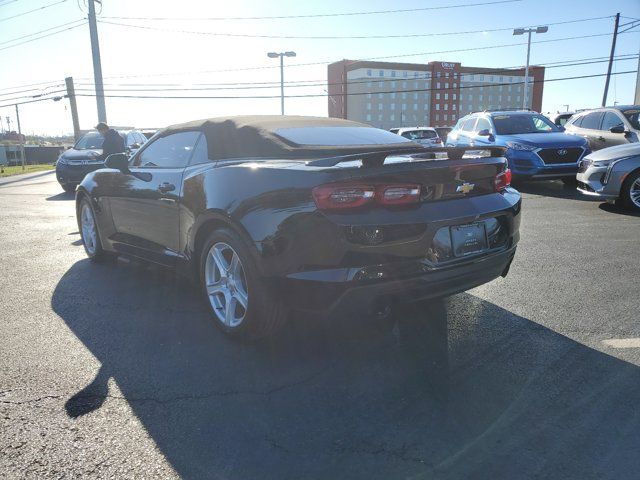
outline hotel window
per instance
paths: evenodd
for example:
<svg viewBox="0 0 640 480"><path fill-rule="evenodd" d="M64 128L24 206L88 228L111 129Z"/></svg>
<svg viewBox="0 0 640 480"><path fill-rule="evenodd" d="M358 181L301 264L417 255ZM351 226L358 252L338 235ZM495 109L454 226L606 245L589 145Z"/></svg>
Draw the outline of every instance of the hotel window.
<svg viewBox="0 0 640 480"><path fill-rule="evenodd" d="M416 92L413 93L413 98L414 100L418 100L418 93Z"/></svg>
<svg viewBox="0 0 640 480"><path fill-rule="evenodd" d="M380 103L378 105L378 110L381 111L383 110L383 105L384 104Z"/></svg>
<svg viewBox="0 0 640 480"><path fill-rule="evenodd" d="M519 102L521 101L521 96L519 95L517 96L516 97L516 101Z"/></svg>
<svg viewBox="0 0 640 480"><path fill-rule="evenodd" d="M384 77L384 72L383 70L379 70L379 75L380 77Z"/></svg>
<svg viewBox="0 0 640 480"><path fill-rule="evenodd" d="M378 116L378 121L382 121L383 117L382 113L381 115L380 113Z"/></svg>
<svg viewBox="0 0 640 480"><path fill-rule="evenodd" d="M468 96L468 101L472 101L473 100L473 96L474 95L470 94Z"/></svg>
<svg viewBox="0 0 640 480"><path fill-rule="evenodd" d="M438 112L440 109L440 104L436 104L435 107L437 108L435 108Z"/></svg>
<svg viewBox="0 0 640 480"><path fill-rule="evenodd" d="M457 83L453 83L453 88L457 88Z"/></svg>
<svg viewBox="0 0 640 480"><path fill-rule="evenodd" d="M396 77L396 72L394 71L392 71L391 74L392 77Z"/></svg>
<svg viewBox="0 0 640 480"><path fill-rule="evenodd" d="M370 70L367 70L367 76L370 76L368 77L372 76L372 70L368 69Z"/></svg>
<svg viewBox="0 0 640 480"><path fill-rule="evenodd" d="M392 110L395 110L395 106L396 106L393 102L390 106L391 111Z"/></svg>
<svg viewBox="0 0 640 480"><path fill-rule="evenodd" d="M404 112L405 111L407 110L407 106L404 102L401 106L401 108Z"/></svg>
<svg viewBox="0 0 640 480"><path fill-rule="evenodd" d="M448 93L444 93L444 100L448 100L449 99L449 95Z"/></svg>
<svg viewBox="0 0 640 480"><path fill-rule="evenodd" d="M474 75L470 75L469 77L469 81L474 81Z"/></svg>
<svg viewBox="0 0 640 480"><path fill-rule="evenodd" d="M452 94L452 99L455 100L457 99L457 94L455 93Z"/></svg>
<svg viewBox="0 0 640 480"><path fill-rule="evenodd" d="M384 86L384 82L380 81L378 83L378 87L381 88L385 87Z"/></svg>
<svg viewBox="0 0 640 480"><path fill-rule="evenodd" d="M454 110L455 112L456 108L456 104L454 104L456 103L452 104L452 110Z"/></svg>
<svg viewBox="0 0 640 480"><path fill-rule="evenodd" d="M456 120L456 115L454 114L451 115L451 120L454 121Z"/></svg>
<svg viewBox="0 0 640 480"><path fill-rule="evenodd" d="M402 84L402 88L405 88L405 90L408 86L406 81L403 81Z"/></svg>
<svg viewBox="0 0 640 480"><path fill-rule="evenodd" d="M391 84L391 88L396 88L396 83L395 81L391 81L390 84Z"/></svg>
<svg viewBox="0 0 640 480"><path fill-rule="evenodd" d="M445 78L449 78L450 75L449 72L446 72L445 74Z"/></svg>
<svg viewBox="0 0 640 480"><path fill-rule="evenodd" d="M406 99L407 97L407 96L406 92L403 92L402 95L402 99Z"/></svg>
<svg viewBox="0 0 640 480"><path fill-rule="evenodd" d="M437 72L436 74L436 78L441 78L441 72Z"/></svg>
<svg viewBox="0 0 640 480"><path fill-rule="evenodd" d="M436 84L436 88L439 89L440 89L440 82L437 82Z"/></svg>
<svg viewBox="0 0 640 480"><path fill-rule="evenodd" d="M444 114L443 116L445 121L448 120L448 114Z"/></svg>
<svg viewBox="0 0 640 480"><path fill-rule="evenodd" d="M395 121L395 114L391 114L389 118L390 118L390 121Z"/></svg>
<svg viewBox="0 0 640 480"><path fill-rule="evenodd" d="M417 111L418 109L418 104L416 103L413 104L413 109Z"/></svg>
<svg viewBox="0 0 640 480"><path fill-rule="evenodd" d="M378 94L378 99L383 99L383 94L381 93Z"/></svg>
<svg viewBox="0 0 640 480"><path fill-rule="evenodd" d="M439 121L440 117L439 113L438 115L437 113L435 116L436 121Z"/></svg>
<svg viewBox="0 0 640 480"><path fill-rule="evenodd" d="M436 93L435 95L435 99L438 100L440 100L440 93Z"/></svg>
<svg viewBox="0 0 640 480"><path fill-rule="evenodd" d="M481 93L478 97L479 102L480 101L483 101L483 96Z"/></svg>
<svg viewBox="0 0 640 480"><path fill-rule="evenodd" d="M414 82L414 88L417 89L419 88L419 84L416 80L416 82Z"/></svg>
<svg viewBox="0 0 640 480"><path fill-rule="evenodd" d="M503 76L500 76L499 78L499 82L503 82Z"/></svg>
<svg viewBox="0 0 640 480"><path fill-rule="evenodd" d="M397 98L396 97L396 93L394 92L393 92L390 94L390 98L393 99Z"/></svg>
<svg viewBox="0 0 640 480"><path fill-rule="evenodd" d="M445 83L445 89L448 89L449 87L449 83L447 83L449 82Z"/></svg>
<svg viewBox="0 0 640 480"><path fill-rule="evenodd" d="M470 104L468 107L468 111L470 112L474 111L473 107L474 106Z"/></svg>
<svg viewBox="0 0 640 480"><path fill-rule="evenodd" d="M367 86L368 88L372 88L373 86L373 82L369 81L368 83L367 81Z"/></svg>
<svg viewBox="0 0 640 480"><path fill-rule="evenodd" d="M484 81L484 75L480 75L479 78L480 81Z"/></svg>
<svg viewBox="0 0 640 480"><path fill-rule="evenodd" d="M408 73L409 72L405 71L404 70L403 75L404 78L408 77Z"/></svg>
<svg viewBox="0 0 640 480"><path fill-rule="evenodd" d="M370 103L367 103L366 108L367 110L371 110L372 108L372 103L368 102Z"/></svg>
<svg viewBox="0 0 640 480"><path fill-rule="evenodd" d="M450 104L446 103L444 105L444 110L448 110L449 105Z"/></svg>
<svg viewBox="0 0 640 480"><path fill-rule="evenodd" d="M371 99L372 98L372 94L371 93L367 93L367 99Z"/></svg>
<svg viewBox="0 0 640 480"><path fill-rule="evenodd" d="M493 82L494 80L494 76L489 76L489 82Z"/></svg>
<svg viewBox="0 0 640 480"><path fill-rule="evenodd" d="M417 78L419 76L419 72L414 72L414 78Z"/></svg>
<svg viewBox="0 0 640 480"><path fill-rule="evenodd" d="M366 121L371 121L371 114L367 114L366 117Z"/></svg>

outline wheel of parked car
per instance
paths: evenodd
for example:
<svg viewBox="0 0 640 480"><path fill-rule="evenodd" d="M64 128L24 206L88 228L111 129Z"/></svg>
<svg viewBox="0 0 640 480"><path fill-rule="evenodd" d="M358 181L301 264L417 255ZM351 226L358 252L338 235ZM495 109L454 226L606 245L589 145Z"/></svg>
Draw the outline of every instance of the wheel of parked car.
<svg viewBox="0 0 640 480"><path fill-rule="evenodd" d="M623 185L621 191L621 198L625 206L635 210L640 210L640 171L636 171L628 176Z"/></svg>
<svg viewBox="0 0 640 480"><path fill-rule="evenodd" d="M234 337L251 340L266 336L278 330L286 321L287 312L279 300L274 297L261 277L245 242L239 235L230 229L224 228L212 232L205 243L201 255L201 282L204 294L216 324L224 331Z"/></svg>
<svg viewBox="0 0 640 480"><path fill-rule="evenodd" d="M95 218L94 211L90 202L86 197L80 202L78 214L79 228L83 245L88 256L92 261L99 262L104 260L109 257L109 254L103 250Z"/></svg>
<svg viewBox="0 0 640 480"><path fill-rule="evenodd" d="M72 185L64 184L66 185L62 185L63 190L68 193L75 192L76 188L76 185Z"/></svg>
<svg viewBox="0 0 640 480"><path fill-rule="evenodd" d="M577 180L575 176L569 176L567 177L562 177L561 180L566 187L576 188L577 184Z"/></svg>

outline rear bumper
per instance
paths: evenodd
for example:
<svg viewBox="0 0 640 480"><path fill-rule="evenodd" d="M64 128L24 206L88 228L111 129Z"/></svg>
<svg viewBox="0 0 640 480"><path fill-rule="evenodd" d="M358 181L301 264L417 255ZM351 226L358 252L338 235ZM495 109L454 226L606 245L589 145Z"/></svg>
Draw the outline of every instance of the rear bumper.
<svg viewBox="0 0 640 480"><path fill-rule="evenodd" d="M286 303L293 309L323 314L341 314L367 311L382 298L404 302L409 302L432 298L442 297L465 291L488 282L500 276L505 276L515 255L516 244L499 252L479 256L456 265L434 268L426 262L417 262L398 265L381 265L353 269L325 270L305 273L305 279L289 277L279 284L279 293L286 294Z"/></svg>

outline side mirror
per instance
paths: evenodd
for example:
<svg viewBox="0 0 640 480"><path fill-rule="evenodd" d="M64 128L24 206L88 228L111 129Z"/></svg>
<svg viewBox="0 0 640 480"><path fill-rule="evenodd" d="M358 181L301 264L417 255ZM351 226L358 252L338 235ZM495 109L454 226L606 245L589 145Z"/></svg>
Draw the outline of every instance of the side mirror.
<svg viewBox="0 0 640 480"><path fill-rule="evenodd" d="M491 133L489 129L482 129L484 130L480 130L477 134L479 136L483 136L490 137L491 135Z"/></svg>
<svg viewBox="0 0 640 480"><path fill-rule="evenodd" d="M625 133L625 128L623 124L619 124L612 127L608 130L612 133L620 134Z"/></svg>
<svg viewBox="0 0 640 480"><path fill-rule="evenodd" d="M129 158L126 154L122 153L116 153L108 156L104 163L107 168L117 169L123 173L129 173Z"/></svg>

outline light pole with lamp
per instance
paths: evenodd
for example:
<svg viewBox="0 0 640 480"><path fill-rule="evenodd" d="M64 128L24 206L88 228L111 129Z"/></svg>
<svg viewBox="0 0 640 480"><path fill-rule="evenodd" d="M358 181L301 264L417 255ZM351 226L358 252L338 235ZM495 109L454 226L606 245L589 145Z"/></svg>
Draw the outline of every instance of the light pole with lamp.
<svg viewBox="0 0 640 480"><path fill-rule="evenodd" d="M522 35L526 32L528 34L527 51L527 55L525 71L525 81L523 99L523 109L527 109L528 101L529 72L530 49L531 47L531 33L538 33L540 34L548 32L548 26L537 26L539 27L526 29L522 28L517 28L513 30L513 35Z"/></svg>
<svg viewBox="0 0 640 480"><path fill-rule="evenodd" d="M284 115L284 66L283 59L286 55L286 57L295 57L296 53L292 51L285 52L279 52L281 53L274 52L270 52L267 54L269 58L280 58L281 93L281 115Z"/></svg>

